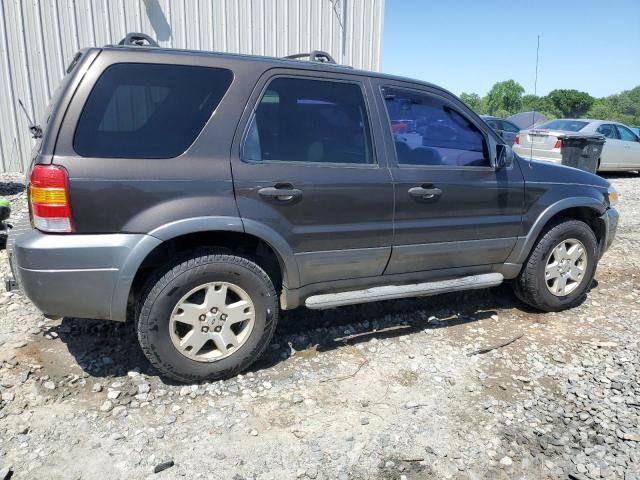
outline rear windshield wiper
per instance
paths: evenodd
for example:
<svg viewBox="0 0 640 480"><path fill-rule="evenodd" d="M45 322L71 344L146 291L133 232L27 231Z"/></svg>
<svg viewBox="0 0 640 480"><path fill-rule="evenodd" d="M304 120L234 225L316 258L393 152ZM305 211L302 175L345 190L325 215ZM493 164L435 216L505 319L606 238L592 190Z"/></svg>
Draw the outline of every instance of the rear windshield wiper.
<svg viewBox="0 0 640 480"><path fill-rule="evenodd" d="M41 126L35 124L30 117L21 99L18 99L19 104L27 119L29 125L29 129L32 135L32 138L41 138L43 134L43 130L42 130Z"/></svg>

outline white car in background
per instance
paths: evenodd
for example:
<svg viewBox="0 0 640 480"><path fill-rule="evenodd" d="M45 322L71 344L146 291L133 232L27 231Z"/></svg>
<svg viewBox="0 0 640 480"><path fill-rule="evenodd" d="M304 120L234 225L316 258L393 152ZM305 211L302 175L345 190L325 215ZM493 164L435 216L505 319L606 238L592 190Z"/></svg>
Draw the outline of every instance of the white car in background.
<svg viewBox="0 0 640 480"><path fill-rule="evenodd" d="M617 171L640 170L640 137L633 132L630 128L618 122L586 119L557 119L548 121L527 130L522 130L517 136L513 148L515 152L523 158L561 163L561 142L557 136L571 132L603 135L606 139L600 156L597 171Z"/></svg>

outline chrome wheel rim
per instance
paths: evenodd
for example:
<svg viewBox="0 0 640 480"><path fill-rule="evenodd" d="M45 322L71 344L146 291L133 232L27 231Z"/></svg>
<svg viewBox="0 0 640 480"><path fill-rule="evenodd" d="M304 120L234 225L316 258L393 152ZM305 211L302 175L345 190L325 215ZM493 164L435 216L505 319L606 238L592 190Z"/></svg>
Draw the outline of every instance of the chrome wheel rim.
<svg viewBox="0 0 640 480"><path fill-rule="evenodd" d="M583 244L578 239L567 239L560 242L551 252L547 260L545 268L545 279L547 288L554 296L566 296L572 292L581 285L584 279L588 260L586 250Z"/></svg>
<svg viewBox="0 0 640 480"><path fill-rule="evenodd" d="M248 294L237 285L227 282L214 282L201 285L191 290L178 301L171 314L170 321L170 334L173 345L181 354L190 359L202 362L214 362L232 355L248 340L255 323L255 308Z"/></svg>

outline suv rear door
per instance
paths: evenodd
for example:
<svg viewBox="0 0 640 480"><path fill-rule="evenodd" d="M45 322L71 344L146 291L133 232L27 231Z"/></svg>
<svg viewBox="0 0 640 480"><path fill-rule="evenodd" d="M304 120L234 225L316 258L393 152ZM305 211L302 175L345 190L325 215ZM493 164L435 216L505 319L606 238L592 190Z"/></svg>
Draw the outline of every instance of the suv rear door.
<svg viewBox="0 0 640 480"><path fill-rule="evenodd" d="M392 255L385 273L391 274L462 267L487 266L504 262L514 246L521 229L524 195L524 181L517 162L510 167L496 170L489 159L489 147L496 139L486 126L460 102L435 89L381 80L377 82L377 96L382 119L391 124L399 117L412 119L411 128L402 135L394 134L390 128L386 129L388 144L386 152L395 186L395 231Z"/></svg>
<svg viewBox="0 0 640 480"><path fill-rule="evenodd" d="M381 147L369 115L368 98L368 79L354 75L319 71L309 72L291 69L273 69L258 82L242 120L232 153L232 168L237 204L246 229L251 224L267 229L276 239L289 245L299 266L300 285L381 275L389 258L393 233L393 193L390 174L382 157L375 154Z"/></svg>

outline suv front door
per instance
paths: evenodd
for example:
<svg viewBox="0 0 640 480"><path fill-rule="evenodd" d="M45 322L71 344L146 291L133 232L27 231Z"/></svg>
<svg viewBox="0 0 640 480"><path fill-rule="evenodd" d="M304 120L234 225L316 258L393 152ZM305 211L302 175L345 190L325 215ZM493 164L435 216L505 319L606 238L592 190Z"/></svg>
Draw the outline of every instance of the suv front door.
<svg viewBox="0 0 640 480"><path fill-rule="evenodd" d="M379 82L378 99L380 112L388 115L387 124L393 124L400 118L412 120L402 136L387 128L388 142L386 151L395 187L395 231L391 258L385 273L389 274L468 267L490 270L492 264L501 264L506 260L521 232L521 224L524 207L524 180L518 164L497 170L489 157L490 142L495 143L496 137L457 100L441 92L424 87L417 88L399 83Z"/></svg>
<svg viewBox="0 0 640 480"><path fill-rule="evenodd" d="M305 76L304 71L272 70L259 83L242 122L244 135L233 144L232 167L237 204L247 232L254 228L267 229L266 236L286 245L292 250L299 270L299 285L286 285L291 288L317 283L381 275L390 255L393 232L393 189L389 170L375 153L380 148L372 131L367 102L367 80L354 75L313 72L313 77Z"/></svg>

